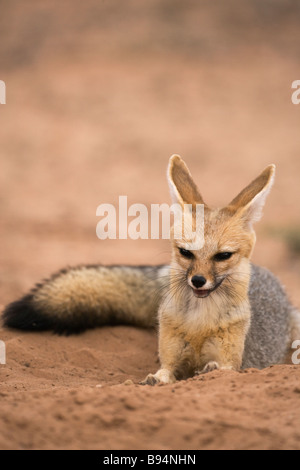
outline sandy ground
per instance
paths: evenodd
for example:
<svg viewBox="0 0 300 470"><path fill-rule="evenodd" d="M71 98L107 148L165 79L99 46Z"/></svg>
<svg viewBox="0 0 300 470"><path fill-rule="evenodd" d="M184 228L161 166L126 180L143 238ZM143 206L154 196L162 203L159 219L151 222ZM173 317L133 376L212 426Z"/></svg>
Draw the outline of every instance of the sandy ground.
<svg viewBox="0 0 300 470"><path fill-rule="evenodd" d="M300 389L300 366L276 366L260 371L249 369L243 372L215 372L171 385L152 387L135 384L145 375L145 371L157 368L155 334L128 327L115 327L86 333L78 337L60 338L46 334L42 335L1 333L7 343L9 363L0 373L1 383L1 448L36 449L170 449L299 449L300 437L300 418L299 411ZM127 379L134 381L135 385L124 385Z"/></svg>
<svg viewBox="0 0 300 470"><path fill-rule="evenodd" d="M263 221L257 226L258 238L254 261L269 268L281 278L293 303L300 306L300 262L281 239L271 236L270 227L299 227L300 187L299 183L300 107L291 104L291 83L298 78L299 10L295 2L287 2L284 10L277 1L269 8L254 0L244 3L234 0L226 2L128 1L126 5L116 1L29 1L21 3L13 0L1 6L0 78L7 84L7 105L0 108L0 240L0 308L24 293L35 283L61 267L83 263L159 264L169 261L168 241L99 241L95 236L97 206L102 202L116 204L120 195L128 195L129 204L139 202L146 204L168 202L169 198L165 175L168 157L177 152L185 158L206 200L212 205L226 204L269 163L276 163L278 171L276 184L268 200ZM157 367L156 333L122 326L92 331L79 336L65 338L46 333L34 335L0 329L0 337L7 345L7 364L0 366L1 425L0 448L195 449L199 448L270 449L300 448L299 366L276 366L263 371L217 372L172 386L150 388L122 384L129 378L135 383Z"/></svg>

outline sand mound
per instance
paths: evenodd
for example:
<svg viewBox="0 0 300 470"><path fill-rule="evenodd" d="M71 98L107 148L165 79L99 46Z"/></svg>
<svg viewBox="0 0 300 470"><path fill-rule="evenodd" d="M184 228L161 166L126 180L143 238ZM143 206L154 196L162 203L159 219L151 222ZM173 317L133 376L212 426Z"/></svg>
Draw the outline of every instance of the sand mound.
<svg viewBox="0 0 300 470"><path fill-rule="evenodd" d="M285 365L274 366L262 371L250 369L240 373L228 371L222 372L218 371L171 385L151 387L137 384L148 372L157 369L156 336L154 332L121 326L112 328L104 328L68 338L55 336L49 333L29 334L0 330L0 336L7 344L7 365L0 366L0 395L1 399L0 420L1 429L0 448L6 449L229 449L300 449L300 367Z"/></svg>

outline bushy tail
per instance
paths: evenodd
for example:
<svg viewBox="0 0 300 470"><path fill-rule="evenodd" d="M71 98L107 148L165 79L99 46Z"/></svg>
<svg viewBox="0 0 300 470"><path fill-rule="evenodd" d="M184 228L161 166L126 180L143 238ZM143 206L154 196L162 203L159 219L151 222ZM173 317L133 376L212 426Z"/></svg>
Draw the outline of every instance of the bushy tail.
<svg viewBox="0 0 300 470"><path fill-rule="evenodd" d="M87 329L103 325L120 324L130 324L145 327L155 326L158 308L168 275L168 267L164 266L136 266L84 266L76 268L63 270L35 287L31 292L19 300L12 303L5 308L3 315L4 326L17 329L34 331L51 330L60 334L67 334L78 333Z"/></svg>

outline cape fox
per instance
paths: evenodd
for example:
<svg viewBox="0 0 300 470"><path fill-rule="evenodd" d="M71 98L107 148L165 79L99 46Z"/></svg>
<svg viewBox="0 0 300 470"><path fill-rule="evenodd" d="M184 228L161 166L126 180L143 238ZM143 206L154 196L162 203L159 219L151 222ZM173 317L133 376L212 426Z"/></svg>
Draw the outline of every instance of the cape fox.
<svg viewBox="0 0 300 470"><path fill-rule="evenodd" d="M280 282L268 270L252 265L250 259L256 240L253 224L260 219L265 201L274 181L275 165L270 165L228 205L220 209L211 209L205 203L186 165L179 156L173 155L169 162L168 177L173 203L191 204L193 209L199 204L204 204L204 246L198 250L190 250L188 240L171 237L172 249L172 258L170 266L83 266L63 270L35 287L28 295L6 307L3 316L4 326L27 330L44 330L51 329L58 333L77 333L86 329L106 324L130 324L145 327L159 325L159 352L161 367L155 374L149 374L141 384L172 383L177 379L187 378L198 372L208 372L215 369L263 368L272 364L285 362L291 343L300 337L300 314L289 302ZM193 223L194 209L190 216Z"/></svg>

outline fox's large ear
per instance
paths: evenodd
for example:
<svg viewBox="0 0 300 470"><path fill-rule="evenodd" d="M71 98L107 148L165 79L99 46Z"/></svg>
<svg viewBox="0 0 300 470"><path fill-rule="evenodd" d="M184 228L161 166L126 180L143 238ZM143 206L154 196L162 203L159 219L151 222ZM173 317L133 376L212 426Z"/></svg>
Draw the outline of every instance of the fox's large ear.
<svg viewBox="0 0 300 470"><path fill-rule="evenodd" d="M168 179L170 190L171 196L173 203L178 203L183 206L183 204L192 204L194 208L195 204L204 204L203 199L194 181L193 180L188 168L183 160L178 155L174 155L169 159L168 174Z"/></svg>
<svg viewBox="0 0 300 470"><path fill-rule="evenodd" d="M252 228L252 224L260 220L262 215L262 211L267 197L273 184L275 176L275 165L269 165L269 166L232 201L227 208L232 212L243 218L249 227Z"/></svg>

